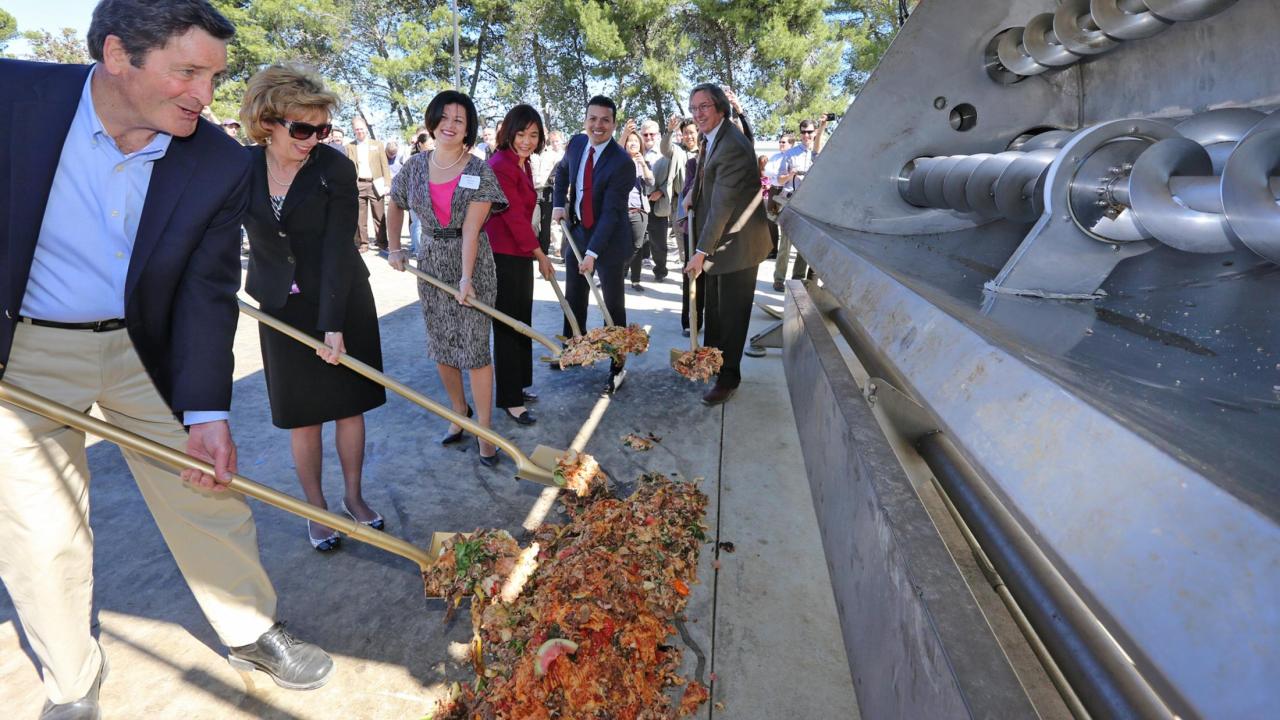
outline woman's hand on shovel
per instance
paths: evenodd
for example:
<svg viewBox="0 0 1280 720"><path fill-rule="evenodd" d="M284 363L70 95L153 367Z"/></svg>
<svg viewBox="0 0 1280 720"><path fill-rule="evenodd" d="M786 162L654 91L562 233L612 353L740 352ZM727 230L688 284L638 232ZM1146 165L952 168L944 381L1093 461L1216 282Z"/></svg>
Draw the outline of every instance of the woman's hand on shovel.
<svg viewBox="0 0 1280 720"><path fill-rule="evenodd" d="M468 299L476 296L469 277L462 277L459 283L457 292L455 294L455 298L460 305L470 306Z"/></svg>
<svg viewBox="0 0 1280 720"><path fill-rule="evenodd" d="M326 348L316 350L316 354L323 360L331 365L335 365L339 364L339 357L346 352L342 332L326 332L324 335L324 341Z"/></svg>
<svg viewBox="0 0 1280 720"><path fill-rule="evenodd" d="M190 426L186 454L213 465L217 478L190 468L180 471L181 479L197 487L214 491L223 491L237 469L237 457L236 448L230 434L229 423L224 420L209 422Z"/></svg>
<svg viewBox="0 0 1280 720"><path fill-rule="evenodd" d="M388 255L388 262L393 269L401 272L405 271L407 260L407 252L402 249L396 249L390 251Z"/></svg>

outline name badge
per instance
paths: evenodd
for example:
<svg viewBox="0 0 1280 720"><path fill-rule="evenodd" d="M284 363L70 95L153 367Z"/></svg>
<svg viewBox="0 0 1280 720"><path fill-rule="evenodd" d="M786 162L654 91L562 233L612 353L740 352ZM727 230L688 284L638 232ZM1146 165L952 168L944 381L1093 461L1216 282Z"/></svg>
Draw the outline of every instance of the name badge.
<svg viewBox="0 0 1280 720"><path fill-rule="evenodd" d="M477 175L472 175L464 174L460 176L459 187L467 189L478 189L480 185L480 177Z"/></svg>

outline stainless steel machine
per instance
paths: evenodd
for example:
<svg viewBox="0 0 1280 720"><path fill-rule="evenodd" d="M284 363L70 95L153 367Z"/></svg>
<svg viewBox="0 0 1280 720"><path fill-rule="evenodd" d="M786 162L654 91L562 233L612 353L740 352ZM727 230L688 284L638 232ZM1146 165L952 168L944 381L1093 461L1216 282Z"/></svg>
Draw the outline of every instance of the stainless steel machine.
<svg viewBox="0 0 1280 720"><path fill-rule="evenodd" d="M820 280L790 283L783 333L788 377L860 704L866 717L1033 717L1044 713L975 592L929 503L934 489L1009 607L1075 716L1255 718L1275 716L1280 699L1280 158L1280 1L1254 0L923 0L900 33L779 220Z"/></svg>

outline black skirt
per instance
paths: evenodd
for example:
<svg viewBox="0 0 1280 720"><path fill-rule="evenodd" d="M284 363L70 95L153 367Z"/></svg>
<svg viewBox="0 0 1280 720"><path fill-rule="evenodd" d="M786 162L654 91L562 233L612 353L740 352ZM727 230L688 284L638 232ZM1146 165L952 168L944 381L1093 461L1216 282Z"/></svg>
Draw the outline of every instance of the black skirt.
<svg viewBox="0 0 1280 720"><path fill-rule="evenodd" d="M341 365L330 365L315 354L315 350L261 324L259 328L265 375L273 423L276 427L288 429L305 427L361 414L384 404L387 400L384 388ZM377 313L368 279L353 281L348 300L343 331L346 353L381 371L382 363ZM318 306L297 294L288 296L285 306L267 313L323 342L323 333L315 329L318 323Z"/></svg>

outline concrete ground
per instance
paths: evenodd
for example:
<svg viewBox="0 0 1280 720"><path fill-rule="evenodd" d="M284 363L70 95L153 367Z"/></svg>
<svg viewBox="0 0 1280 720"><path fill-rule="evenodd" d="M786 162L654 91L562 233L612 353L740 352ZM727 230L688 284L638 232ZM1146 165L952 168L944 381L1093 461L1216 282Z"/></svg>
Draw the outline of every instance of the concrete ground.
<svg viewBox="0 0 1280 720"><path fill-rule="evenodd" d="M553 373L543 365L535 369L538 423L528 428L496 416L493 426L530 453L537 443L565 448L581 431L591 431L587 447L623 488L643 471L657 471L701 480L710 500L709 525L712 530L685 623L679 626L688 672L713 688L701 717L749 720L784 718L845 719L859 717L778 354L744 361L744 385L728 405L708 409L697 400L706 387L689 383L668 369L668 349L688 347L679 332L680 285L654 282L646 269L643 294L628 290L628 320L652 327L651 350L630 362L627 382L612 399L601 395L607 366ZM450 681L471 679L464 660L470 626L465 612L446 624L441 603L424 599L415 566L396 556L349 540L336 552L320 556L306 542L303 520L255 503L263 562L280 592L279 614L299 636L317 642L334 655L339 669L327 686L312 692L281 691L259 674L251 688L226 664L222 647L192 600L115 447L91 438L92 522L96 540L96 628L112 664L101 694L106 718L422 718ZM510 460L491 470L477 464L475 442L447 448L437 443L447 423L390 393L388 404L368 414L364 497L387 518L387 531L424 546L432 531L503 527L516 534L554 516L554 490L514 479ZM299 496L287 432L271 427L255 323L244 317L237 338L233 424L243 476ZM378 303L386 373L443 402L443 389L424 352L425 334L412 281L372 254L365 256ZM36 663L22 635L7 593L0 591L0 705L11 718L36 718L44 697ZM548 284L537 282L534 325L548 334L559 333L561 313ZM326 439L325 488L335 507L343 493L330 427ZM620 436L632 432L655 432L663 441L647 454L623 449ZM781 298L770 290L771 262L761 266L758 300L780 307ZM753 333L770 322L757 308L753 317ZM588 415L599 423L582 427Z"/></svg>

